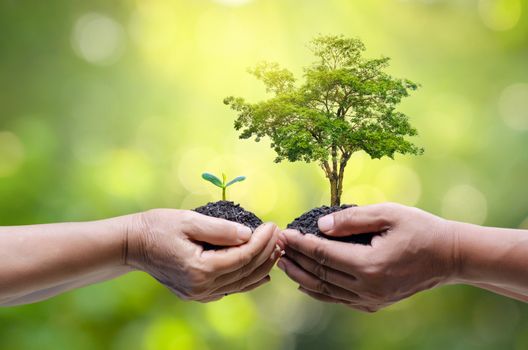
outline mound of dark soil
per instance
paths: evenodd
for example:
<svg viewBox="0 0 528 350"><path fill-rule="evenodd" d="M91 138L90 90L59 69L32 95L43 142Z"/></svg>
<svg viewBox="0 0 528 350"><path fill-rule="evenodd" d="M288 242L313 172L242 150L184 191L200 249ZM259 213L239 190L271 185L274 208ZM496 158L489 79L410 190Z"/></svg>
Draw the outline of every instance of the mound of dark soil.
<svg viewBox="0 0 528 350"><path fill-rule="evenodd" d="M303 214L288 225L287 228L297 230L304 234L312 234L332 240L354 243L369 245L372 239L375 234L373 233L358 234L345 237L331 237L326 235L319 230L317 222L319 218L334 212L356 206L357 205L342 205L340 206L334 206L330 207L326 206L315 208Z"/></svg>
<svg viewBox="0 0 528 350"><path fill-rule="evenodd" d="M247 226L254 230L263 223L261 219L251 212L247 211L238 204L230 201L219 201L215 202L211 202L193 210L201 214L236 222ZM204 244L204 249L219 249L220 247L208 244Z"/></svg>

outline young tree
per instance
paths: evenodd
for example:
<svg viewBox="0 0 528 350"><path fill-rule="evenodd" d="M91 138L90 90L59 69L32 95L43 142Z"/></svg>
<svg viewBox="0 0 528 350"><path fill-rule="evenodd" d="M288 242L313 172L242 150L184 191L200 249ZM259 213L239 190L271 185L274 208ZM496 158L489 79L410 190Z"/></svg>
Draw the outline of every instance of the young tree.
<svg viewBox="0 0 528 350"><path fill-rule="evenodd" d="M340 205L345 168L353 152L364 151L372 158L393 157L395 153L408 154L420 154L424 151L405 139L405 137L417 135L417 131L409 123L408 116L396 110L396 105L413 90L417 89L417 85L406 79L397 79L384 72L390 58L366 59L362 57L365 47L361 40L340 36L319 36L314 39L309 46L317 61L304 69L304 82L297 85L293 74L275 63L261 63L249 72L264 83L268 92L274 95L270 99L255 103L248 103L242 98L228 97L223 101L239 114L234 127L241 132L240 138L246 139L254 136L257 142L266 135L271 139L271 146L277 154L275 161L280 162L286 159L290 161L318 162L329 181L331 192L331 205Z"/></svg>

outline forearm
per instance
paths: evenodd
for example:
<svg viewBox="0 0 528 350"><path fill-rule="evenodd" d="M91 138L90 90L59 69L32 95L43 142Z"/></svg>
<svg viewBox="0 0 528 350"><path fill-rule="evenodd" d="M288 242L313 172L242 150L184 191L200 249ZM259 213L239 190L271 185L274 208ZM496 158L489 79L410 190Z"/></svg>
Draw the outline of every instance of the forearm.
<svg viewBox="0 0 528 350"><path fill-rule="evenodd" d="M502 294L510 293L512 297L519 298L528 295L528 230L519 230L484 227L468 224L454 223L453 227L458 238L458 251L459 269L456 279L460 282L488 288Z"/></svg>
<svg viewBox="0 0 528 350"><path fill-rule="evenodd" d="M45 300L68 291L83 287L91 284L103 282L120 276L131 271L131 268L127 266L121 266L123 267L113 269L109 271L99 271L94 274L79 276L78 279L64 283L60 283L54 286L34 291L27 294L14 296L4 300L0 305L1 306L12 306L33 303L40 301Z"/></svg>
<svg viewBox="0 0 528 350"><path fill-rule="evenodd" d="M124 257L126 246L126 232L128 217L120 217L101 221L10 227L0 227L0 253L2 264L0 264L0 304L23 303L16 300L41 300L69 289L106 279L110 276L122 274L128 270L124 263Z"/></svg>

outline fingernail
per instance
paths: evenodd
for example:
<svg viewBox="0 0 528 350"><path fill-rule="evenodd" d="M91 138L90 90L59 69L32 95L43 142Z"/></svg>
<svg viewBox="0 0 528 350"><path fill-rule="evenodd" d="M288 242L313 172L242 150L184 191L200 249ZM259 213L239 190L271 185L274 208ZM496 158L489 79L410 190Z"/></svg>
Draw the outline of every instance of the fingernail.
<svg viewBox="0 0 528 350"><path fill-rule="evenodd" d="M285 271L285 264L283 260L281 258L277 264L277 265L281 270Z"/></svg>
<svg viewBox="0 0 528 350"><path fill-rule="evenodd" d="M238 225L237 228L237 233L238 237L241 241L246 242L250 239L252 232L251 228L247 227L249 226L242 225Z"/></svg>
<svg viewBox="0 0 528 350"><path fill-rule="evenodd" d="M333 215L327 215L323 217L321 217L318 221L318 226L321 231L326 232L330 231L334 226L334 219Z"/></svg>
<svg viewBox="0 0 528 350"><path fill-rule="evenodd" d="M271 260L275 260L281 256L281 250L279 246L277 245L276 245L274 250L271 256Z"/></svg>

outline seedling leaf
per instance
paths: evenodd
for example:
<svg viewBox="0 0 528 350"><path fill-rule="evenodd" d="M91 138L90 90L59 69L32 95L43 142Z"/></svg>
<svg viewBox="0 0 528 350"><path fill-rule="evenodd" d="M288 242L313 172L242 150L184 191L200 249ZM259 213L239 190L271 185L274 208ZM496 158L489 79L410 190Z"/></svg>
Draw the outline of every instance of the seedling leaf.
<svg viewBox="0 0 528 350"><path fill-rule="evenodd" d="M237 177L232 180L226 184L226 188L227 187L237 182L241 182L245 180L247 178L244 176L240 176L238 177Z"/></svg>
<svg viewBox="0 0 528 350"><path fill-rule="evenodd" d="M202 176L203 179L209 182L210 182L216 186L222 188L224 187L221 180L219 178L212 174L208 173L203 173Z"/></svg>

